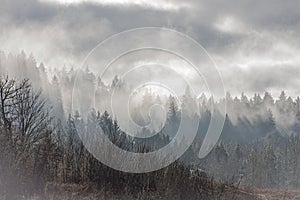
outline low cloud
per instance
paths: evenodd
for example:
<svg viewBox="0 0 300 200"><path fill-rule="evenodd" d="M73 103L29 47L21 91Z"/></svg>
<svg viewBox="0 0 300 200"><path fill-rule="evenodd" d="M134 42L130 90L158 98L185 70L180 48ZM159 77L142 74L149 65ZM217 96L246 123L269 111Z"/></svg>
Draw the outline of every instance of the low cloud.
<svg viewBox="0 0 300 200"><path fill-rule="evenodd" d="M12 0L0 0L0 49L6 52L17 53L23 49L28 53L33 53L38 61L42 61L49 67L55 67L59 68L65 65L78 67L88 52L100 42L115 33L133 28L149 26L172 28L187 34L192 37L205 47L216 62L223 77L226 89L239 93L243 91L250 92L258 92L266 90L279 90L284 89L297 92L296 88L300 71L299 65L300 41L298 37L300 33L300 5L290 1L270 0L254 3L250 0L237 2L233 0L225 1L214 0L210 1L199 1L193 0L184 3L178 0L171 1L119 0L101 1L95 0L91 1L83 0L72 1L44 0L30 0L26 1Z"/></svg>

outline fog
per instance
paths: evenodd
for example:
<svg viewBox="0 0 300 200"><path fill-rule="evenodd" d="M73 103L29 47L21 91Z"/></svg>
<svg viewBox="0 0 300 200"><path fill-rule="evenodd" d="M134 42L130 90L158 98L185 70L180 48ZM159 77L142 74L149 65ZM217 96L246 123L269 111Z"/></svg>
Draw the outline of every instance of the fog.
<svg viewBox="0 0 300 200"><path fill-rule="evenodd" d="M206 111L213 112L214 110L225 118L225 113L229 117L225 122L237 127L241 126L247 126L253 133L248 135L245 131L244 137L254 137L252 138L261 137L267 133L262 130L255 130L254 127L263 122L274 119L275 125L281 136L290 135L298 131L294 128L298 125L299 98L290 98L287 93L281 92L280 96L276 97L266 91L265 93L257 93L252 96L248 96L244 93L237 97L231 95L229 90L224 98L212 98L204 82L196 87L196 90L184 82L180 82L183 75L171 69L170 68L153 65L147 65L142 68L136 68L133 73L123 77L108 71L104 81L100 76L94 73L87 68L82 70L68 69L57 69L49 74L43 64L37 64L33 55L27 55L23 52L17 55L9 54L10 55L1 54L1 71L3 75L7 75L18 78L29 78L32 84L36 90L42 89L43 94L49 101L49 105L53 106L53 114L64 122L69 115L78 112L84 120L92 111L98 111L103 114L106 110L113 118L117 120L122 130L133 136L137 136L142 130L147 129L154 134L160 131L165 126L169 110L171 96L181 114L185 115L190 118L198 116L204 120ZM149 81L144 79L141 74L148 74ZM234 139L234 135L228 135L229 139ZM120 70L128 70L121 66ZM169 76L167 77L163 76L166 72ZM223 112L226 103L226 113Z"/></svg>
<svg viewBox="0 0 300 200"><path fill-rule="evenodd" d="M89 52L102 41L112 35L129 29L152 26L159 27L165 27L179 31L192 37L206 49L216 63L223 78L226 90L231 91L236 96L244 92L249 95L256 93L262 93L267 90L278 96L282 90L288 90L290 95L295 98L298 92L297 86L299 82L299 61L297 57L300 49L299 36L299 5L291 2L285 3L281 1L265 1L259 4L254 4L248 0L237 4L235 1L221 2L217 0L208 2L200 1L190 1L184 3L180 1L155 1L150 3L143 1L59 1L44 1L32 0L28 1L8 0L2 0L0 11L0 35L1 49L7 53L11 52L16 54L23 50L28 53L33 53L38 62L44 62L48 72L55 68L62 69L64 65L68 68L73 67L77 69L81 67L81 63ZM171 38L164 43L174 43ZM131 43L135 41L127 41Z"/></svg>

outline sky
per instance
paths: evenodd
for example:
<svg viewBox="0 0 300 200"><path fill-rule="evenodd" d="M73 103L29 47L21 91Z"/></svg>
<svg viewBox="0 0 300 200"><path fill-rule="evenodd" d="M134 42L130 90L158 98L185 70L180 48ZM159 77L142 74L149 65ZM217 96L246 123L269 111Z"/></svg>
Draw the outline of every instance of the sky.
<svg viewBox="0 0 300 200"><path fill-rule="evenodd" d="M6 53L17 53L23 50L28 54L32 53L38 62L42 62L49 68L59 68L72 66L78 67L87 54L100 42L112 35L132 28L149 27L165 27L176 30L188 35L197 41L205 48L217 65L223 79L225 89L237 94L244 92L251 94L258 92L262 93L267 90L276 95L282 90L286 90L289 95L296 96L300 94L300 55L300 5L297 1L267 0L258 1L248 0L229 0L225 1L217 0L189 0L185 1L177 0L75 0L0 0L0 49Z"/></svg>

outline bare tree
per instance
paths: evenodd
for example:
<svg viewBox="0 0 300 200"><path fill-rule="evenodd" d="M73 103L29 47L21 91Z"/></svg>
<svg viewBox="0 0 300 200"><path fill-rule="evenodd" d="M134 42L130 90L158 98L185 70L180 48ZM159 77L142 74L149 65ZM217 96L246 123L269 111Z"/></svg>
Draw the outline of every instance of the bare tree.
<svg viewBox="0 0 300 200"><path fill-rule="evenodd" d="M24 185L28 185L28 181L31 181L34 176L35 156L38 152L41 145L45 145L45 140L50 139L49 134L51 134L51 125L50 108L48 108L46 100L41 97L41 91L35 92L27 79L19 81L14 79L10 79L7 75L6 77L0 77L0 141L1 146L0 159L1 159L0 166L0 176L7 176L5 177L0 177L3 180L7 179L11 181L7 188L15 188L16 182L20 182ZM12 181L12 176L15 181Z"/></svg>

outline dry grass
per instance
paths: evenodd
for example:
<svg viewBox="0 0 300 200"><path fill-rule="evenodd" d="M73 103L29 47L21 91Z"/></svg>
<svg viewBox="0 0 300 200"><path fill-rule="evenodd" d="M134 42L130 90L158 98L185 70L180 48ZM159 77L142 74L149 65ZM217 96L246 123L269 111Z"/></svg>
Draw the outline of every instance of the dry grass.
<svg viewBox="0 0 300 200"><path fill-rule="evenodd" d="M294 189L255 189L255 193L261 196L261 199L266 200L300 200L300 190Z"/></svg>
<svg viewBox="0 0 300 200"><path fill-rule="evenodd" d="M179 195L174 194L162 195L155 192L142 192L138 194L134 195L130 194L113 194L112 192L108 192L103 189L97 189L97 185L89 185L67 184L63 184L49 183L45 189L45 196L37 195L27 200L134 200L177 200L186 199ZM250 193L241 192L237 191L235 194L232 190L230 191L228 190L227 192L217 193L211 196L211 198L204 198L202 199L231 200L256 200L261 199L257 195Z"/></svg>
<svg viewBox="0 0 300 200"><path fill-rule="evenodd" d="M240 194L244 194L244 196L248 196L247 195L254 197L259 200L300 200L300 190L298 189L286 189L266 188L254 188L246 187L248 188L243 187L245 188L240 188L239 192Z"/></svg>

